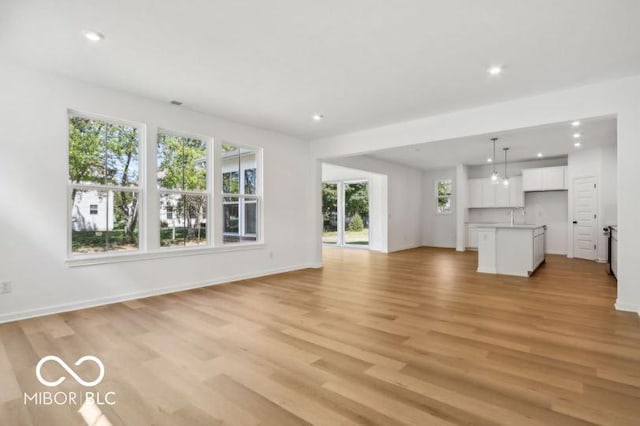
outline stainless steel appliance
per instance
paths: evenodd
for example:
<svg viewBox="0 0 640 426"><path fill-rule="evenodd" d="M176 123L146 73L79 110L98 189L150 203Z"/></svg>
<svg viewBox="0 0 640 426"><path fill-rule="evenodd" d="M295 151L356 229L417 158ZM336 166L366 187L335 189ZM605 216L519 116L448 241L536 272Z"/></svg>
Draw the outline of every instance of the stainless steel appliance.
<svg viewBox="0 0 640 426"><path fill-rule="evenodd" d="M607 259L608 269L608 273L613 276L617 278L617 226L615 225L604 227L603 231L604 235L608 237L608 254Z"/></svg>

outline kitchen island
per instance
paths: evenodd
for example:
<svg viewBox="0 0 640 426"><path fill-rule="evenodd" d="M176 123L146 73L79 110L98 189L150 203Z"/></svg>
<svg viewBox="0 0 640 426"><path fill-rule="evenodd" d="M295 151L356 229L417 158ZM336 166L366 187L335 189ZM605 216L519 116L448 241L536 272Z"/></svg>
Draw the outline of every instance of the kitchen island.
<svg viewBox="0 0 640 426"><path fill-rule="evenodd" d="M528 277L535 271L537 267L545 261L544 253L546 225L526 225L493 224L477 227L478 237L478 272Z"/></svg>

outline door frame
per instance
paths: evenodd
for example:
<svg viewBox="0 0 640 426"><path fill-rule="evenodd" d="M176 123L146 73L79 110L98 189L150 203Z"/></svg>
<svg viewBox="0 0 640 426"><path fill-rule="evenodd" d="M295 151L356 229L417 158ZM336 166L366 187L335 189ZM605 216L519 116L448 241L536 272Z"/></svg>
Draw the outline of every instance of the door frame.
<svg viewBox="0 0 640 426"><path fill-rule="evenodd" d="M596 246L593 250L593 259L584 259L585 260L591 260L595 262L600 261L598 253L600 249L599 244L598 231L600 228L601 214L599 204L599 191L600 187L598 176L594 175L589 175L585 176L577 176L572 178L570 187L571 195L569 202L571 216L569 219L569 223L570 229L569 236L571 244L571 258L583 259L584 258L576 257L575 230L576 223L574 223L576 214L575 209L575 201L576 193L575 189L576 181L580 179L593 179L595 185L594 192L595 215L592 233L593 241Z"/></svg>
<svg viewBox="0 0 640 426"><path fill-rule="evenodd" d="M371 225L370 221L371 215L371 183L369 178L363 178L359 179L337 180L330 180L322 181L322 184L333 184L337 185L337 243L323 243L323 246L328 247L344 247L362 249L369 249L371 238ZM344 238L345 228L345 185L353 183L367 183L367 197L369 212L369 231L368 240L366 245L346 243Z"/></svg>

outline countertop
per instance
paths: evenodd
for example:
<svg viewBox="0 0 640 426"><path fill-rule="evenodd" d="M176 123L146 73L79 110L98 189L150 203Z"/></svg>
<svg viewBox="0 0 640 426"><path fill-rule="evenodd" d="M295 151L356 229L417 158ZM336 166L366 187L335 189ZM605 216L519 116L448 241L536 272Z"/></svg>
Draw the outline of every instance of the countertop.
<svg viewBox="0 0 640 426"><path fill-rule="evenodd" d="M514 225L498 223L499 224L474 224L480 228L486 228L509 229L529 229L531 230L546 227L546 225L524 224L516 224Z"/></svg>

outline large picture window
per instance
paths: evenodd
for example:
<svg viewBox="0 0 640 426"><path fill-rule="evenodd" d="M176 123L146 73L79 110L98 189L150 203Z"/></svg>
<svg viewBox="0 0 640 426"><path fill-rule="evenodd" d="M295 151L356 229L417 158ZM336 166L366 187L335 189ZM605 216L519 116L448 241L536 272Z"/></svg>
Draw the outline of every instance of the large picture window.
<svg viewBox="0 0 640 426"><path fill-rule="evenodd" d="M70 225L71 239L70 250L72 254L86 254L106 252L138 250L139 246L138 235L141 188L139 186L140 164L140 131L136 126L78 115L69 114L69 152L68 161L70 197Z"/></svg>
<svg viewBox="0 0 640 426"><path fill-rule="evenodd" d="M109 263L123 260L123 256L172 256L171 247L182 253L174 255L187 255L192 252L181 248L214 249L230 243L240 244L261 241L260 219L262 202L261 171L262 151L258 148L213 143L211 138L158 129L152 129L153 140L147 140L144 126L70 111L68 117L69 257L69 264ZM147 148L153 153L155 145L155 158L146 156ZM145 171L145 164L154 169Z"/></svg>
<svg viewBox="0 0 640 426"><path fill-rule="evenodd" d="M157 146L157 171L160 200L160 247L194 246L207 244L207 216L209 202L207 168L207 142L200 139L177 135L166 132L159 132Z"/></svg>
<svg viewBox="0 0 640 426"><path fill-rule="evenodd" d="M223 243L235 243L247 241L256 241L258 237L259 210L260 198L257 179L257 154L255 150L231 145L222 145L222 186L223 204L222 208L223 220Z"/></svg>

